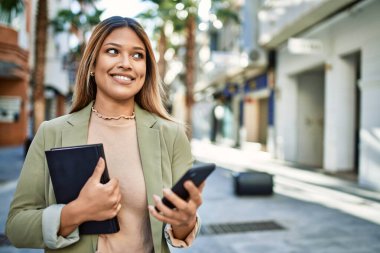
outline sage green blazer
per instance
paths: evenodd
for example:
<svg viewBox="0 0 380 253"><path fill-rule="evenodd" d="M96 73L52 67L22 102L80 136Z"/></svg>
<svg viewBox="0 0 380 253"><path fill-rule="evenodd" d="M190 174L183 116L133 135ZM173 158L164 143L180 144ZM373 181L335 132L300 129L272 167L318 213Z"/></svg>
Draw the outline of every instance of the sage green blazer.
<svg viewBox="0 0 380 253"><path fill-rule="evenodd" d="M79 241L67 247L57 250L51 250L46 247L43 241L42 230L42 213L44 208L56 203L47 165L44 151L56 147L87 144L88 129L92 102L87 107L77 112L60 117L43 123L40 127L30 147L24 163L13 200L11 204L6 225L6 233L9 239L15 247L34 248L44 248L46 252L79 253L90 253L95 252L97 247L98 235L81 235ZM162 196L163 187L171 187L184 173L192 165L193 161L189 142L182 128L179 124L165 120L143 109L136 104L135 107L137 136L143 171L146 185L148 204L153 205L153 193ZM168 253L169 249L163 234L163 223L150 216L150 221L155 253Z"/></svg>

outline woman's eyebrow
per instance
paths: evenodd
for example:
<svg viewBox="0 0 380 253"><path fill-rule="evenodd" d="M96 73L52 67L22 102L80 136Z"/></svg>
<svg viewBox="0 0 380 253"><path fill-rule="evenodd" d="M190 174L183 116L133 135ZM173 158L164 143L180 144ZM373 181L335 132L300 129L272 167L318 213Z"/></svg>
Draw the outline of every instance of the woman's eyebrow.
<svg viewBox="0 0 380 253"><path fill-rule="evenodd" d="M145 51L145 48L138 46L133 47L134 50L138 50Z"/></svg>
<svg viewBox="0 0 380 253"><path fill-rule="evenodd" d="M110 45L118 47L122 47L122 45L112 42L108 42L110 43L107 43L103 46L108 46ZM133 46L135 47L131 47L135 50L140 50L145 51L145 48L138 46Z"/></svg>
<svg viewBox="0 0 380 253"><path fill-rule="evenodd" d="M110 42L108 43L107 43L103 46L113 45L111 46L121 47L121 45L116 43Z"/></svg>

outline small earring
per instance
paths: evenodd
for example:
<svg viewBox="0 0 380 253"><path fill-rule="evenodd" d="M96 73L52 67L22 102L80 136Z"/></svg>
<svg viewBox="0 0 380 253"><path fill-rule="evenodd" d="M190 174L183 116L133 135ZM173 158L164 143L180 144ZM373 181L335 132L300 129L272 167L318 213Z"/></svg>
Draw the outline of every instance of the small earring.
<svg viewBox="0 0 380 253"><path fill-rule="evenodd" d="M90 76L95 76L95 73L91 71L90 74Z"/></svg>

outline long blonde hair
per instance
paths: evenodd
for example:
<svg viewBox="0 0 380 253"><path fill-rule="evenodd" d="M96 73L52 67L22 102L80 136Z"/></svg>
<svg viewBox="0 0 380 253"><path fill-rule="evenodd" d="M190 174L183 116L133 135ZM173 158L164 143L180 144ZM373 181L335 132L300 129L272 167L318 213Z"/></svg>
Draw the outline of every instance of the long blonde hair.
<svg viewBox="0 0 380 253"><path fill-rule="evenodd" d="M163 104L164 91L159 74L157 65L150 41L146 33L140 24L133 19L125 17L114 16L104 20L96 26L84 51L84 53L80 62L76 78L76 82L74 91L73 104L70 113L78 111L85 107L96 98L96 83L94 78L91 78L90 73L91 69L96 62L96 58L103 43L107 36L115 29L125 27L132 29L145 45L146 53L146 75L145 82L141 90L135 95L135 101L144 109L150 112L154 113L163 118L173 121L173 119L166 110Z"/></svg>

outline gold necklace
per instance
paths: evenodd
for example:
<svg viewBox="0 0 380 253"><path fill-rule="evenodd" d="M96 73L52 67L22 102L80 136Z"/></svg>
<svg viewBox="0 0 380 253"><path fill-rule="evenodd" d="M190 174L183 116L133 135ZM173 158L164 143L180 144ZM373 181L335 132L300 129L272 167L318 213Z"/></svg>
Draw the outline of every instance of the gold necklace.
<svg viewBox="0 0 380 253"><path fill-rule="evenodd" d="M102 119L109 120L119 120L121 118L128 119L126 120L131 120L135 119L135 112L133 111L131 116L122 115L114 117L110 116L105 116L99 113L94 107L94 106L91 107L92 111L93 112L94 112L96 116Z"/></svg>

